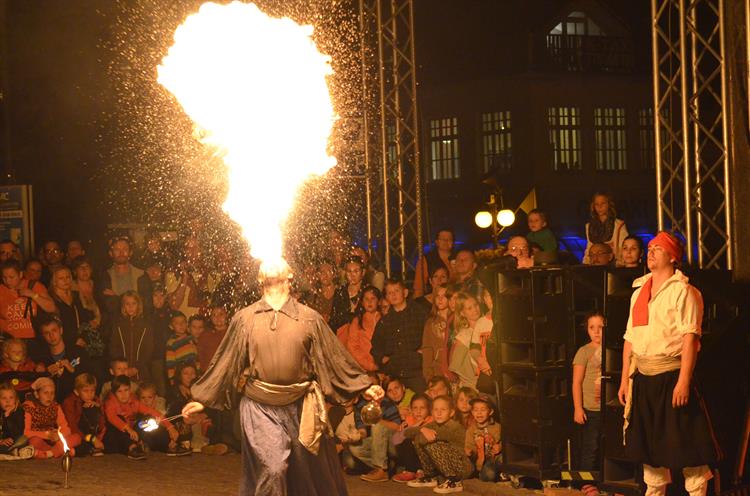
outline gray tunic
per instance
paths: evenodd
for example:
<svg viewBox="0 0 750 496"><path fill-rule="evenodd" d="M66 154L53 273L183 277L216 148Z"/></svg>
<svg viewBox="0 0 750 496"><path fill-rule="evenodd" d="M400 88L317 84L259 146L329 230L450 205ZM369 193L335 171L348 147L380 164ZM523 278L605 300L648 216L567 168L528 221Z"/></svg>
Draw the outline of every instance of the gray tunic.
<svg viewBox="0 0 750 496"><path fill-rule="evenodd" d="M340 343L317 312L290 298L277 313L263 299L237 313L207 370L192 388L193 398L209 407L223 409L237 403L236 399L240 378L257 379L271 384L288 385L313 380L317 381L326 397L332 403L343 403L371 385L368 376ZM347 494L331 439L324 439L318 455L311 455L297 440L300 402L284 406L263 404L244 396L239 404L243 429L243 476L240 494L297 495L327 495Z"/></svg>

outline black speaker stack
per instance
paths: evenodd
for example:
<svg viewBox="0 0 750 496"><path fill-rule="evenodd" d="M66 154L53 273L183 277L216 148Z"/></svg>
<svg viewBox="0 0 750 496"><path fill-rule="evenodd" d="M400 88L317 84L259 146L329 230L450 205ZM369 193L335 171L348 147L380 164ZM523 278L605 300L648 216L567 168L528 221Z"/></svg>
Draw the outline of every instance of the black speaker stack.
<svg viewBox="0 0 750 496"><path fill-rule="evenodd" d="M613 482L609 490L624 494L637 493L639 488L634 465L625 458L621 448L622 408L617 401L622 350L622 343L633 279L644 273L625 269L609 270L601 267L575 266L490 271L494 290L494 317L499 345L498 367L502 393L499 404L503 433L504 471L511 474L533 477L543 480L560 480L562 471L577 470L575 453L577 448L577 436L572 419L573 411L571 388L572 360L578 348L589 341L584 322L586 313L597 310L605 314L610 332L605 331L602 356L605 379L602 384L603 436L612 440L615 433L620 432L619 443L607 443L607 448L602 450L601 471L592 475L596 478Z"/></svg>

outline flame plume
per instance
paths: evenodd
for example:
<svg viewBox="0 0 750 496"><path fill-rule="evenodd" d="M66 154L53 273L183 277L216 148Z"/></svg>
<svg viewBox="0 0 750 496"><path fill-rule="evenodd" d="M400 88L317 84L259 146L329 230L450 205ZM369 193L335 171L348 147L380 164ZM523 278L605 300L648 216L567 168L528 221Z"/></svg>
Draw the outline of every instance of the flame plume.
<svg viewBox="0 0 750 496"><path fill-rule="evenodd" d="M289 19L270 18L254 5L234 2L227 5L206 3L176 30L173 44L158 69L158 81L174 95L195 124L203 143L219 149L228 168L229 190L223 208L240 226L251 247L253 256L272 263L281 260L283 227L300 185L312 175L324 173L337 162L327 152L327 143L335 117L325 77L331 74L330 58L320 53L311 39L313 27L299 25Z"/></svg>

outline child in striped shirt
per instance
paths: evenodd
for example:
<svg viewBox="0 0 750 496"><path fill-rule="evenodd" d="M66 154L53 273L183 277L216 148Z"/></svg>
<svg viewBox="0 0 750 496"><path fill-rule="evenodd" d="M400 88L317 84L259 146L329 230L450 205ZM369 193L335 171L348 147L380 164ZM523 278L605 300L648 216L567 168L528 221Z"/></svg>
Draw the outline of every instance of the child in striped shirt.
<svg viewBox="0 0 750 496"><path fill-rule="evenodd" d="M181 312L174 312L170 320L170 328L174 334L167 340L166 347L166 366L167 374L170 384L174 384L174 378L177 367L180 363L197 363L198 359L198 352L196 344L192 335L188 333L188 323L185 315Z"/></svg>

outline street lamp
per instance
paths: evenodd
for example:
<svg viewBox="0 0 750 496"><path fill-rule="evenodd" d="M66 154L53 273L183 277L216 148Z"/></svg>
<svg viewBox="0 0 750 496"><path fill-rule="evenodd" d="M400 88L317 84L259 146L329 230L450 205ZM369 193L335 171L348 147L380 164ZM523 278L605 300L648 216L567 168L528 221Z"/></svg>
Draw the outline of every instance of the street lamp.
<svg viewBox="0 0 750 496"><path fill-rule="evenodd" d="M476 213L474 219L477 226L483 229L490 227L492 228L492 237L495 248L499 247L499 235L505 228L513 224L515 220L515 216L512 210L506 209L501 209L502 205L502 196L498 204L496 195L492 194L487 204L488 210L483 210Z"/></svg>

